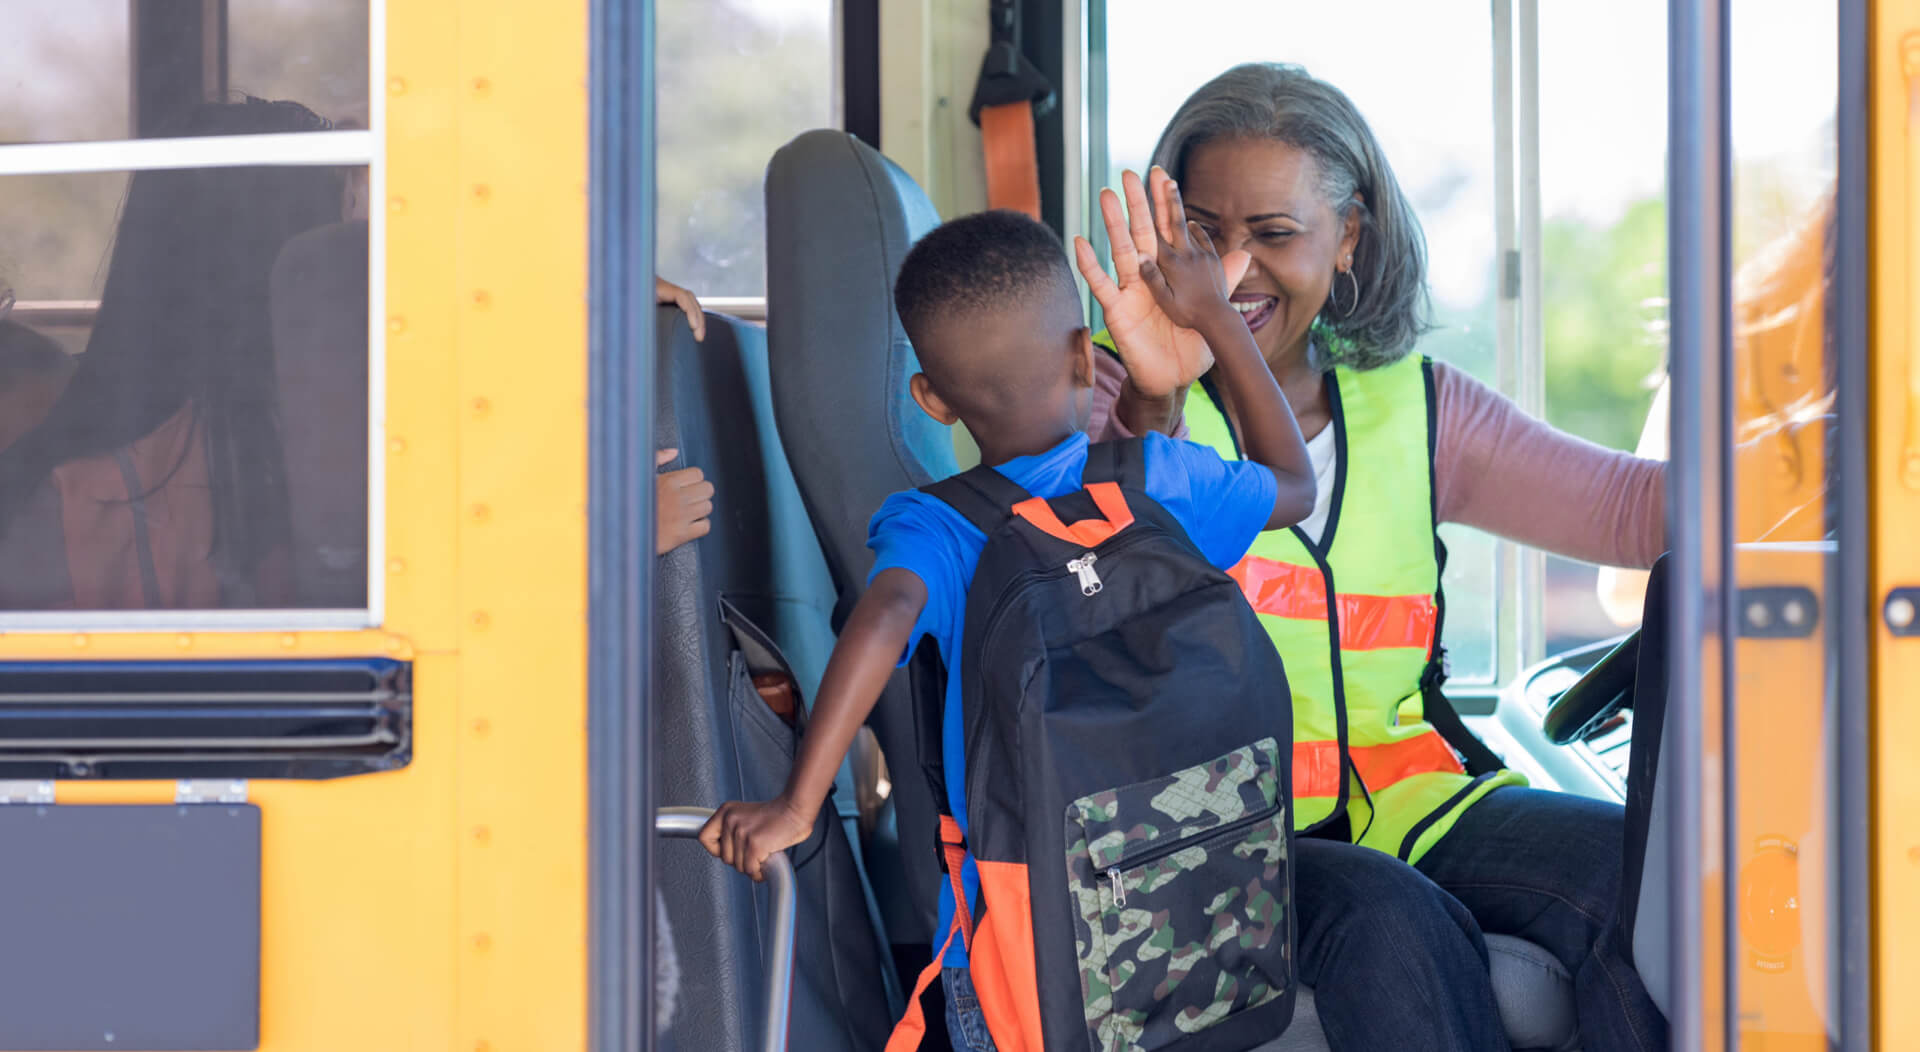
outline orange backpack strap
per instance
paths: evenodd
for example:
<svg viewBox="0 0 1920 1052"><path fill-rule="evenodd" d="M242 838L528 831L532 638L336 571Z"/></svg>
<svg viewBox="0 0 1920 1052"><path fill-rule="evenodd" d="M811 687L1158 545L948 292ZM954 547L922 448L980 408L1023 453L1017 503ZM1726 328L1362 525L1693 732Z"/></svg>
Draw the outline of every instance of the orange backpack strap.
<svg viewBox="0 0 1920 1052"><path fill-rule="evenodd" d="M936 978L941 975L944 959L960 929L960 914L957 910L945 940L929 964L919 976L909 996L906 1011L888 1039L884 1052L916 1052L926 1035L927 1025L921 999Z"/></svg>

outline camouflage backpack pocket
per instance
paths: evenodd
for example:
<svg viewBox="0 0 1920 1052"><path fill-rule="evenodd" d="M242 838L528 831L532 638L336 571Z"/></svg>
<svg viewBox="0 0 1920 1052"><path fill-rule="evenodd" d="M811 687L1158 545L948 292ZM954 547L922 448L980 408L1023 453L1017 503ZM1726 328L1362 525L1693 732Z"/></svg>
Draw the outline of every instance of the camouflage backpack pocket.
<svg viewBox="0 0 1920 1052"><path fill-rule="evenodd" d="M1102 1052L1143 1052L1166 1047L1285 994L1292 980L1291 909L1287 851L1288 812L1281 790L1278 745L1270 737L1171 775L1083 797L1069 806L1066 818L1068 879L1088 1031L1094 1048Z"/></svg>

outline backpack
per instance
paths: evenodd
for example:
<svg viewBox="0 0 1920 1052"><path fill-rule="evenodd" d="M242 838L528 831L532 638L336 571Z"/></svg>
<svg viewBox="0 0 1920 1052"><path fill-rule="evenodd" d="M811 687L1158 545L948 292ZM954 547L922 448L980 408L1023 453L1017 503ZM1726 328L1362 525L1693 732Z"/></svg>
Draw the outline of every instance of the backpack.
<svg viewBox="0 0 1920 1052"><path fill-rule="evenodd" d="M1172 515L1146 494L1144 446L1138 439L1091 446L1080 490L1051 500L1035 498L988 466L923 488L972 522L988 538L968 590L962 650L966 843L951 815L941 817L944 862L957 892L954 927L969 947L970 972L994 1042L1001 1052L1245 1050L1274 1039L1290 1022L1296 990L1290 798L1291 704L1281 661L1236 583L1204 558ZM980 877L980 901L969 904L959 881L963 853L972 853ZM900 1031L921 1032L917 996ZM922 990L939 970L944 947L920 982Z"/></svg>

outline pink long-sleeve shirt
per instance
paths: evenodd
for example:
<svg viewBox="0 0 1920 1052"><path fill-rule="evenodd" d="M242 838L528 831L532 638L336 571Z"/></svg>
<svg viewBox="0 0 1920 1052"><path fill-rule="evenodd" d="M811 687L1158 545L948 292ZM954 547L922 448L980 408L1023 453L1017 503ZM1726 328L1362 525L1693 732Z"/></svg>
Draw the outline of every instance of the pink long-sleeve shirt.
<svg viewBox="0 0 1920 1052"><path fill-rule="evenodd" d="M1558 430L1524 412L1497 391L1445 363L1435 363L1437 426L1434 474L1439 522L1466 525L1562 556L1604 565L1646 568L1666 549L1664 464L1602 447ZM1114 411L1125 375L1123 364L1109 355L1098 355L1091 433L1099 440L1131 436ZM1326 473L1329 465L1315 446L1331 449L1307 436L1317 475ZM1332 486L1320 485L1315 518L1323 520Z"/></svg>

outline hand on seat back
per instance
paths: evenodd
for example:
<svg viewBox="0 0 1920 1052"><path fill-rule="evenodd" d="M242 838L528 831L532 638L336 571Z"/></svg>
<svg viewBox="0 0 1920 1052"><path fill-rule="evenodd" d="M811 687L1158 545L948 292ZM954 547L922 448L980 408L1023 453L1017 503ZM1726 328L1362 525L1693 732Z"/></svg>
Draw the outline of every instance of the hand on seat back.
<svg viewBox="0 0 1920 1052"><path fill-rule="evenodd" d="M1122 174L1127 206L1123 215L1120 197L1109 188L1101 192L1101 208L1109 238L1115 275L1111 279L1101 267L1091 244L1083 238L1075 238L1076 260L1094 296L1101 305L1108 330L1127 369L1129 381L1139 394L1148 398L1174 398L1212 368L1214 359L1205 339L1194 329L1175 320L1156 299L1148 278L1157 273L1163 242L1177 241L1168 225L1172 215L1162 209L1159 230L1148 206L1146 188L1133 171ZM1236 286L1250 263L1248 253L1236 251L1209 265L1215 268L1227 291ZM1155 190L1171 187L1171 180L1159 168L1154 170Z"/></svg>
<svg viewBox="0 0 1920 1052"><path fill-rule="evenodd" d="M707 535L711 529L710 517L715 493L715 485L705 480L702 469L691 467L659 474L656 479L657 554L664 555L683 544ZM657 452L656 466L661 468L678 456L678 449L664 449Z"/></svg>
<svg viewBox="0 0 1920 1052"><path fill-rule="evenodd" d="M656 276L656 302L660 305L676 305L685 313L697 343L704 340L704 312L695 294Z"/></svg>

